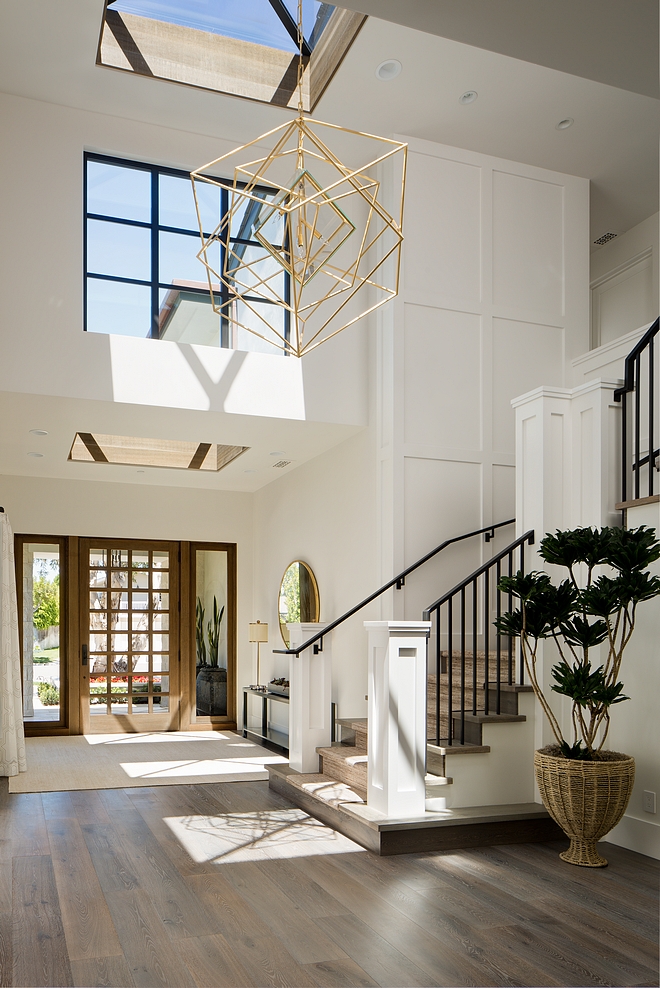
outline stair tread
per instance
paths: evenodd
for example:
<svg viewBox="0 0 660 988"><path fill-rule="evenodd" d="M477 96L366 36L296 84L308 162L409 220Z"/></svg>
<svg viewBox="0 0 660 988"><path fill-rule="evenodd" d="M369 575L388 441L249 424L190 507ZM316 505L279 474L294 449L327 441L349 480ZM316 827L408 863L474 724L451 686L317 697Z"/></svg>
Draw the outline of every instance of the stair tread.
<svg viewBox="0 0 660 988"><path fill-rule="evenodd" d="M460 719L464 716L466 722L483 724L484 723L522 722L526 721L526 716L520 714L498 713L489 713L487 714L483 711L478 711L474 715L471 711L463 713L461 710L454 710L451 717L455 720Z"/></svg>
<svg viewBox="0 0 660 988"><path fill-rule="evenodd" d="M468 743L462 744L454 741L450 745L447 739L440 739L440 744L438 745L431 741L427 742L427 748L429 752L435 753L440 755L469 754L489 753L491 749L489 745L476 745Z"/></svg>

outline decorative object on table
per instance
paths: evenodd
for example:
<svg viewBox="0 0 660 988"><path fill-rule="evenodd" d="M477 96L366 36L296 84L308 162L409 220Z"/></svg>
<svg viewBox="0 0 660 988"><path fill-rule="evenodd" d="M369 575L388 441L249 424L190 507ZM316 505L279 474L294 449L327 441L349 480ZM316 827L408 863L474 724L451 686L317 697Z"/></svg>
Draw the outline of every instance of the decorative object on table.
<svg viewBox="0 0 660 988"><path fill-rule="evenodd" d="M268 685L269 691L284 696L289 696L290 688L289 680L282 677L283 678L273 678Z"/></svg>
<svg viewBox="0 0 660 988"><path fill-rule="evenodd" d="M568 577L556 586L546 572L521 572L501 579L498 588L520 600L520 607L495 621L499 634L520 639L523 659L532 686L557 741L535 753L535 772L542 800L551 816L570 838L570 847L559 856L570 863L595 868L607 865L595 846L623 816L633 788L635 769L634 757L603 749L609 728L611 707L626 700L619 677L624 651L634 631L637 605L660 595L660 577L650 574L647 567L660 557L660 545L653 530L643 526L635 530L581 528L545 536L538 551L546 563L567 569ZM537 658L539 641L553 639L560 655L552 670L552 691L572 699L572 741L565 740L559 723L537 678ZM603 644L607 655L603 663L592 669L593 651ZM595 576L595 570L607 566L609 573Z"/></svg>
<svg viewBox="0 0 660 988"><path fill-rule="evenodd" d="M287 623L318 623L320 613L320 602L318 586L314 573L308 564L300 560L295 560L286 569L282 579L280 587L278 608L280 629L283 640L288 649L290 642L289 631L287 627Z"/></svg>
<svg viewBox="0 0 660 988"><path fill-rule="evenodd" d="M398 295L407 144L306 118L303 109L303 78L306 62L303 52L302 0L298 0L297 38L299 51L297 69L298 111L296 118L191 172L202 246L197 256L205 267L213 309L224 323L256 335L286 353L299 358ZM229 209L220 224L208 235L200 204L203 182L228 191ZM382 203L380 178L375 173L379 165L390 171L395 203L393 216ZM342 156L327 145L337 136ZM217 178L217 172L232 173L234 178ZM344 152L349 154L351 164L343 163Z"/></svg>
<svg viewBox="0 0 660 988"><path fill-rule="evenodd" d="M196 701L198 713L210 716L227 716L227 668L219 666L219 647L220 631L225 609L224 604L219 610L217 600L214 594L212 619L207 622L208 652L208 665L206 661L206 646L203 640L203 628L204 612L199 597L197 603L197 619L196 626L198 657L203 656L205 661L198 669L196 684ZM200 652L200 627L203 647Z"/></svg>
<svg viewBox="0 0 660 988"><path fill-rule="evenodd" d="M259 690L267 688L260 685L260 644L268 641L268 624L258 621L249 623L249 641L257 644L256 677L256 683L250 688Z"/></svg>

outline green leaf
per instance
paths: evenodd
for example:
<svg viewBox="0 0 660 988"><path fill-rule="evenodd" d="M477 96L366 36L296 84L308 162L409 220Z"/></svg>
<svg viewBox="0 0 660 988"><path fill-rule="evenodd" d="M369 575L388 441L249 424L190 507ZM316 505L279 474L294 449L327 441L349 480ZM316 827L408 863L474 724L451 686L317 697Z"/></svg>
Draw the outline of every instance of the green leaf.
<svg viewBox="0 0 660 988"><path fill-rule="evenodd" d="M578 563L586 563L590 568L607 561L610 546L611 532L616 530L605 528L600 530L589 527L565 531L556 531L555 535L547 534L541 542L539 550L540 555L549 563L569 568Z"/></svg>
<svg viewBox="0 0 660 988"><path fill-rule="evenodd" d="M608 638L607 624L602 620L597 620L591 624L585 619L577 615L560 625L561 634L569 644L583 648L594 647Z"/></svg>
<svg viewBox="0 0 660 988"><path fill-rule="evenodd" d="M621 572L627 572L644 569L660 557L660 543L656 538L656 530L643 525L636 529L610 529L610 536L606 562Z"/></svg>

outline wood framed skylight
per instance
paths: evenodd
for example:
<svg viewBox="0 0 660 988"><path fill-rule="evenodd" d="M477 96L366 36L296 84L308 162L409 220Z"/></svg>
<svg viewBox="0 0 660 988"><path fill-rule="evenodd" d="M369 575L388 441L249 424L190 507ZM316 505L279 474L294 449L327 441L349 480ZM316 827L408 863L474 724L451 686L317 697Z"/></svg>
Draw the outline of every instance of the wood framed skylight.
<svg viewBox="0 0 660 988"><path fill-rule="evenodd" d="M295 0L198 0L194 7L183 0L106 0L97 57L99 65L280 106L297 106L296 90L298 55ZM304 110L312 111L366 19L365 15L314 0L305 0L303 18L303 57L305 64L303 91Z"/></svg>
<svg viewBox="0 0 660 988"><path fill-rule="evenodd" d="M68 458L72 461L104 463L133 466L195 470L207 472L218 472L250 448L249 447L224 445L211 443L156 439L85 433L76 433Z"/></svg>

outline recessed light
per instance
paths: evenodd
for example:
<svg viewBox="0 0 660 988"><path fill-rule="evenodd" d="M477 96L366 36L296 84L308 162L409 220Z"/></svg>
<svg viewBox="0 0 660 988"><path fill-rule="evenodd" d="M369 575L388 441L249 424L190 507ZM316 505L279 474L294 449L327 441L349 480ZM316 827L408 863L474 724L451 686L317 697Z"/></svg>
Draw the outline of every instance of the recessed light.
<svg viewBox="0 0 660 988"><path fill-rule="evenodd" d="M140 469L136 471L138 472L136 473L140 474L144 474L146 470Z"/></svg>
<svg viewBox="0 0 660 988"><path fill-rule="evenodd" d="M47 431L38 429L32 429L31 428L30 433L36 436L44 437L48 435L49 434Z"/></svg>
<svg viewBox="0 0 660 988"><path fill-rule="evenodd" d="M273 457L280 457L284 455L284 451L271 451L269 455Z"/></svg>
<svg viewBox="0 0 660 988"><path fill-rule="evenodd" d="M570 128L574 122L573 118L568 117L563 119L558 122L555 129L560 130L564 130Z"/></svg>
<svg viewBox="0 0 660 988"><path fill-rule="evenodd" d="M467 91L459 97L459 103L464 104L468 104L473 102L477 99L478 95L477 91Z"/></svg>
<svg viewBox="0 0 660 988"><path fill-rule="evenodd" d="M402 72L402 65L397 59L387 59L379 64L375 73L377 78L383 81L387 81L396 77Z"/></svg>
<svg viewBox="0 0 660 988"><path fill-rule="evenodd" d="M44 454L39 452L34 452L32 451L27 453L27 456L34 458L43 458Z"/></svg>
<svg viewBox="0 0 660 988"><path fill-rule="evenodd" d="M250 474L254 474L257 472L256 469L247 469L243 471L245 472L243 473Z"/></svg>

